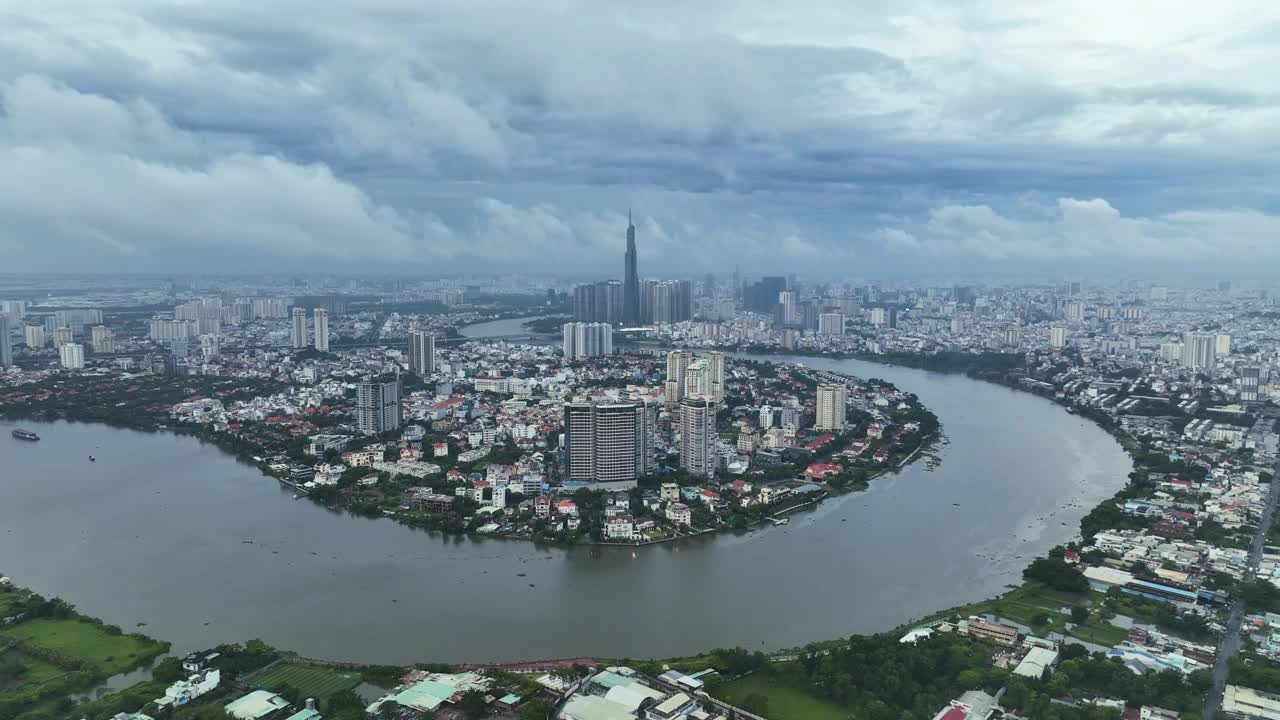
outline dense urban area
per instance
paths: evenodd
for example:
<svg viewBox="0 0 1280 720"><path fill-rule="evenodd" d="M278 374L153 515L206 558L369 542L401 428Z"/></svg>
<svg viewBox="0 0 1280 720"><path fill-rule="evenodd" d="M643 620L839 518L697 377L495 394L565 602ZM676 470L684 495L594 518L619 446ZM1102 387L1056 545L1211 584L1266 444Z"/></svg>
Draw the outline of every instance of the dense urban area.
<svg viewBox="0 0 1280 720"><path fill-rule="evenodd" d="M1220 283L1205 289L1126 284L887 286L807 282L791 277L640 281L630 227L625 280L577 284L521 277L480 280L242 279L11 282L0 308L0 415L26 426L11 441L36 443L46 420L88 420L143 431L193 433L258 466L302 501L451 535L493 536L543 544L649 544L789 522L789 514L834 495L861 490L917 459L935 460L947 427L906 386L812 368L801 356L847 357L970 376L1048 398L1111 433L1134 461L1121 490L1062 533L1063 543L1027 565L1021 584L998 597L934 614L890 631L768 652L724 648L686 659L578 658L508 665L383 667L304 658L244 637L179 659L163 643L79 614L71 603L25 590L21 576L0 580L0 718L351 720L357 718L768 719L835 718L970 720L1280 718L1280 519L1275 516L1280 346L1279 309L1266 291ZM104 680L147 665L147 678L116 693L92 693ZM519 329L504 335L467 337L468 325L508 319Z"/></svg>

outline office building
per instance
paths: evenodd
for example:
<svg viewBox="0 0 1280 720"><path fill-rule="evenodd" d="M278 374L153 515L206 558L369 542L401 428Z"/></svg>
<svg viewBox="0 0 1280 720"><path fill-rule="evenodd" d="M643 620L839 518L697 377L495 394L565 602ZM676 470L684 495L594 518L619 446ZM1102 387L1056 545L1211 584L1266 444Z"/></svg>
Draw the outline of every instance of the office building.
<svg viewBox="0 0 1280 720"><path fill-rule="evenodd" d="M59 349L61 365L67 369L81 369L85 367L84 350L84 346L78 343L70 342L62 345Z"/></svg>
<svg viewBox="0 0 1280 720"><path fill-rule="evenodd" d="M112 329L105 326L94 326L91 330L91 345L95 354L106 354L115 352L114 334Z"/></svg>
<svg viewBox="0 0 1280 720"><path fill-rule="evenodd" d="M306 308L296 306L292 309L291 340L292 348L299 349L307 347L307 329Z"/></svg>
<svg viewBox="0 0 1280 720"><path fill-rule="evenodd" d="M314 347L317 351L324 352L329 352L329 314L326 309L317 307L313 310L314 333Z"/></svg>
<svg viewBox="0 0 1280 720"><path fill-rule="evenodd" d="M781 324L788 327L795 327L801 325L801 318L799 314L798 301L796 292L791 290L784 290L779 293L777 302L780 309L781 317Z"/></svg>
<svg viewBox="0 0 1280 720"><path fill-rule="evenodd" d="M822 313L818 316L817 331L819 335L834 336L843 336L845 333L845 314L837 312L831 312L827 313Z"/></svg>
<svg viewBox="0 0 1280 720"><path fill-rule="evenodd" d="M566 480L571 482L604 483L621 483L613 487L633 486L640 476L652 468L656 420L654 408L645 403L621 402L599 403L577 402L564 405L563 444Z"/></svg>
<svg viewBox="0 0 1280 720"><path fill-rule="evenodd" d="M562 329L563 337L563 348L564 356L571 360L608 355L612 354L612 339L613 327L607 323L596 323L574 322L565 324Z"/></svg>
<svg viewBox="0 0 1280 720"><path fill-rule="evenodd" d="M358 385L356 411L357 427L362 434L375 435L398 430L402 420L402 408L400 400L400 384L398 376L393 378L367 379Z"/></svg>
<svg viewBox="0 0 1280 720"><path fill-rule="evenodd" d="M187 320L151 319L149 329L149 338L153 340L166 341L181 338L195 338L198 334L196 321Z"/></svg>
<svg viewBox="0 0 1280 720"><path fill-rule="evenodd" d="M1259 402L1261 398L1260 390L1261 380L1261 369L1256 366L1239 367L1238 387L1239 391L1239 399L1243 402Z"/></svg>
<svg viewBox="0 0 1280 720"><path fill-rule="evenodd" d="M772 314L777 303L779 293L787 289L787 281L785 277L777 276L765 276L755 283L746 286L743 290L744 309L754 312Z"/></svg>
<svg viewBox="0 0 1280 720"><path fill-rule="evenodd" d="M686 371L692 360L692 353L685 351L670 351L667 355L665 382L665 394L667 403L673 405L678 402L685 396L686 382Z"/></svg>
<svg viewBox="0 0 1280 720"><path fill-rule="evenodd" d="M680 448L680 466L693 476L710 477L714 476L718 462L716 422L717 404L706 397L687 397L681 401L679 408Z"/></svg>
<svg viewBox="0 0 1280 720"><path fill-rule="evenodd" d="M815 429L842 432L846 426L847 388L844 384L822 384L817 387Z"/></svg>
<svg viewBox="0 0 1280 720"><path fill-rule="evenodd" d="M1186 368L1193 371L1199 371L1212 372L1216 363L1216 356L1217 338L1215 334L1205 333L1186 332L1183 337L1181 364Z"/></svg>
<svg viewBox="0 0 1280 720"><path fill-rule="evenodd" d="M8 313L0 312L0 368L13 366L13 357L10 316Z"/></svg>
<svg viewBox="0 0 1280 720"><path fill-rule="evenodd" d="M1064 348L1067 344L1067 332L1065 328L1061 327L1052 327L1049 331L1049 343L1051 348Z"/></svg>
<svg viewBox="0 0 1280 720"><path fill-rule="evenodd" d="M43 348L47 342L45 330L42 325L24 325L24 341L28 348L35 349Z"/></svg>
<svg viewBox="0 0 1280 720"><path fill-rule="evenodd" d="M413 373L424 377L433 374L436 368L435 359L435 339L433 335L425 331L417 330L410 330L409 335L409 350L410 368Z"/></svg>
<svg viewBox="0 0 1280 720"><path fill-rule="evenodd" d="M637 254L635 234L635 228L628 211L628 226L626 232L626 245L623 290L622 324L626 327L638 327L641 323L641 311L640 288L637 264Z"/></svg>

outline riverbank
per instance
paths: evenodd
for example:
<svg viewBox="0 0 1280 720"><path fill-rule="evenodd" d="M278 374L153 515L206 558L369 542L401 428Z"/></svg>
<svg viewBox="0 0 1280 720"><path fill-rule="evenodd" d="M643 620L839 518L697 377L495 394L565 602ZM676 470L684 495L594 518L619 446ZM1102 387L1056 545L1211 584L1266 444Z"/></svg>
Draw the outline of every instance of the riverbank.
<svg viewBox="0 0 1280 720"><path fill-rule="evenodd" d="M145 666L169 650L169 642L158 641L139 633L124 633L121 628L79 613L72 605L61 600L45 598L25 588L6 583L0 586L0 718L21 717L27 713L54 712L67 709L71 696L97 686L108 678Z"/></svg>

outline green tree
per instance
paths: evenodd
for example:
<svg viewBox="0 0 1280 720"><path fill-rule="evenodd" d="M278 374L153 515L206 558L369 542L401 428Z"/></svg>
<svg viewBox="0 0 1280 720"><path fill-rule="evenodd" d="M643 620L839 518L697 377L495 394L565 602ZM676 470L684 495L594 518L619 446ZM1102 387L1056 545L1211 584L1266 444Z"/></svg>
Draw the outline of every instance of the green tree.
<svg viewBox="0 0 1280 720"><path fill-rule="evenodd" d="M1070 616L1073 623L1080 624L1084 624L1087 620L1089 616L1089 612L1087 608L1079 605L1071 606Z"/></svg>
<svg viewBox="0 0 1280 720"><path fill-rule="evenodd" d="M479 690L471 690L464 692L456 705L466 718L473 720L481 717L484 713L486 705L484 692Z"/></svg>

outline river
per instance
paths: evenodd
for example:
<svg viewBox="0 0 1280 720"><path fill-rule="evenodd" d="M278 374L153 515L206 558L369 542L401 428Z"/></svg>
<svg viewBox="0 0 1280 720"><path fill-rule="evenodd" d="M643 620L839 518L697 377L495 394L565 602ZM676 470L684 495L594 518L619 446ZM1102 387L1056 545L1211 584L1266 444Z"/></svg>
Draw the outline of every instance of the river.
<svg viewBox="0 0 1280 720"><path fill-rule="evenodd" d="M10 439L11 422L0 422L0 570L20 584L69 600L90 615L173 642L175 653L254 638L310 656L367 662L498 661L591 655L643 657L686 654L722 645L775 650L810 641L884 629L945 607L989 597L1016 581L1029 559L1073 535L1081 515L1123 485L1131 463L1105 432L1039 397L967 378L844 360L812 359L811 365L889 380L918 395L940 418L949 442L938 449L943 463L931 472L922 461L875 481L869 491L837 498L794 516L790 525L653 547L544 549L516 541L449 539L397 525L328 511L303 499L211 445L186 437L71 423L21 423L44 436L38 444ZM467 327L467 335L509 334L522 320Z"/></svg>

